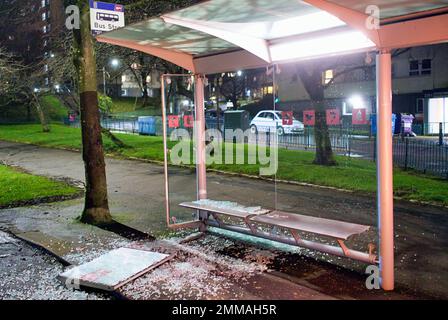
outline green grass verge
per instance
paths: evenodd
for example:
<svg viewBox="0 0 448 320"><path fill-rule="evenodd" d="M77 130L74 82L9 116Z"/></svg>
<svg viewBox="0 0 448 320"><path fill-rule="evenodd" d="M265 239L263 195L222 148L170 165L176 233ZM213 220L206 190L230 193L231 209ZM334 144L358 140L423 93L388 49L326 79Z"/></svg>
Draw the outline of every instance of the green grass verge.
<svg viewBox="0 0 448 320"><path fill-rule="evenodd" d="M34 107L30 106L29 107L22 105L11 105L0 108L0 123L19 123L32 122L37 123L39 122L39 118ZM48 121L52 122L54 121L61 122L62 118L67 117L68 110L55 95L48 93L40 97L40 103Z"/></svg>
<svg viewBox="0 0 448 320"><path fill-rule="evenodd" d="M40 101L45 113L49 120L52 120L59 121L65 117L67 117L68 111L68 110L59 99L55 96L51 94L49 94L41 97Z"/></svg>
<svg viewBox="0 0 448 320"><path fill-rule="evenodd" d="M327 167L317 166L312 163L314 155L312 152L287 150L280 149L277 179L308 183L324 186L333 187L365 193L373 195L376 191L376 165L371 161L359 159L349 159L345 157L336 157L339 165L335 167ZM396 168L394 172L394 189L395 195L407 200L413 200L448 205L448 181L434 177L407 171ZM0 127L0 140L6 140L52 147L59 147L77 149L81 148L80 130L59 125L52 125L52 133L42 133L39 125L6 125ZM118 148L108 139L104 139L105 150L109 153L125 157L130 157L151 160L163 161L163 142L161 137L150 137L121 134L116 135L130 147L122 149ZM250 165L246 164L238 165L212 164L209 168L244 174L259 175L259 165ZM171 148L175 143L170 143ZM237 148L243 148L240 144Z"/></svg>
<svg viewBox="0 0 448 320"><path fill-rule="evenodd" d="M79 190L65 183L51 180L47 178L33 175L21 172L13 168L2 165L0 165L0 207L23 204L29 201L37 202L45 199L63 197L69 197L79 193Z"/></svg>
<svg viewBox="0 0 448 320"><path fill-rule="evenodd" d="M151 116L158 116L162 114L160 108L153 107L152 105L160 105L154 103L157 102L153 99L148 100L150 106L143 108L141 106L142 100L133 98L113 98L113 104L111 108L111 114L115 116L122 117L128 117Z"/></svg>

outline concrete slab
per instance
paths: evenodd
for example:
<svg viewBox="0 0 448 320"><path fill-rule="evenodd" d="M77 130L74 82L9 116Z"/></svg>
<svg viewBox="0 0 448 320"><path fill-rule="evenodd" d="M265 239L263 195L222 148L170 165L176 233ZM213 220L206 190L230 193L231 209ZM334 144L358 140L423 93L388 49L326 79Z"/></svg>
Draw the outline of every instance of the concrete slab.
<svg viewBox="0 0 448 320"><path fill-rule="evenodd" d="M166 262L170 260L173 256L156 252L127 248L120 248L109 252L92 261L69 270L61 274L58 278L65 284L68 280L82 287L86 287L109 291L114 291L133 280L154 269Z"/></svg>

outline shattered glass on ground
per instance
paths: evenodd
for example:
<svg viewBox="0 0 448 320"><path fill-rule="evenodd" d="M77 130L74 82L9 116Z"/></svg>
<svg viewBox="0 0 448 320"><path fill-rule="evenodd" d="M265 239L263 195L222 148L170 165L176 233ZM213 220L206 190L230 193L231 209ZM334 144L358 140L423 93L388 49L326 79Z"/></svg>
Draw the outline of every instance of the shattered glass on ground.
<svg viewBox="0 0 448 320"><path fill-rule="evenodd" d="M110 299L110 296L99 293L89 293L81 291L76 291L66 288L57 279L58 274L64 270L64 267L55 259L30 246L24 242L16 239L3 232L0 231L0 272L2 276L0 278L0 300L101 300Z"/></svg>

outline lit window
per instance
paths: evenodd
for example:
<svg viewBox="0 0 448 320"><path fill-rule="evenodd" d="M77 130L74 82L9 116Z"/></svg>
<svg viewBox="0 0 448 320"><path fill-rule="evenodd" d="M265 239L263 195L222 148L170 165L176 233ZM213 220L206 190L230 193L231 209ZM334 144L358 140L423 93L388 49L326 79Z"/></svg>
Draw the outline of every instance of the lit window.
<svg viewBox="0 0 448 320"><path fill-rule="evenodd" d="M263 90L263 94L265 95L274 93L273 92L273 87L271 86L267 86L269 87L264 87Z"/></svg>
<svg viewBox="0 0 448 320"><path fill-rule="evenodd" d="M330 69L328 70L326 70L323 74L323 84L327 84L331 82L334 77L334 70Z"/></svg>

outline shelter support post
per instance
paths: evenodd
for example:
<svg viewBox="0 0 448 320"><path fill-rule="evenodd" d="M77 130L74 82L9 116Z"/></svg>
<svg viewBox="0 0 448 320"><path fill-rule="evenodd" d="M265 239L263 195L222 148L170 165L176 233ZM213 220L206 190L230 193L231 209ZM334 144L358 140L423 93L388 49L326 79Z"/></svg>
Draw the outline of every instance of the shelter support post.
<svg viewBox="0 0 448 320"><path fill-rule="evenodd" d="M161 96L162 112L163 132L163 136L164 158L164 163L165 185L165 199L166 221L169 228L171 224L170 213L169 190L168 165L167 131L166 124L167 118L166 111L166 107L165 84L165 75L161 75Z"/></svg>
<svg viewBox="0 0 448 320"><path fill-rule="evenodd" d="M206 128L205 115L204 92L205 80L205 76L198 73L195 77L194 95L195 103L195 140L196 152L197 174L197 178L198 200L202 200L207 199L206 165L206 141L205 132ZM200 212L200 218L203 222L209 218L207 212Z"/></svg>
<svg viewBox="0 0 448 320"><path fill-rule="evenodd" d="M394 289L394 250L393 185L393 148L392 144L393 140L392 125L392 64L390 51L380 51L377 56L377 107L378 127L377 146L378 162L377 160L378 200L379 236L380 246L380 261L381 283L382 288L388 291Z"/></svg>

